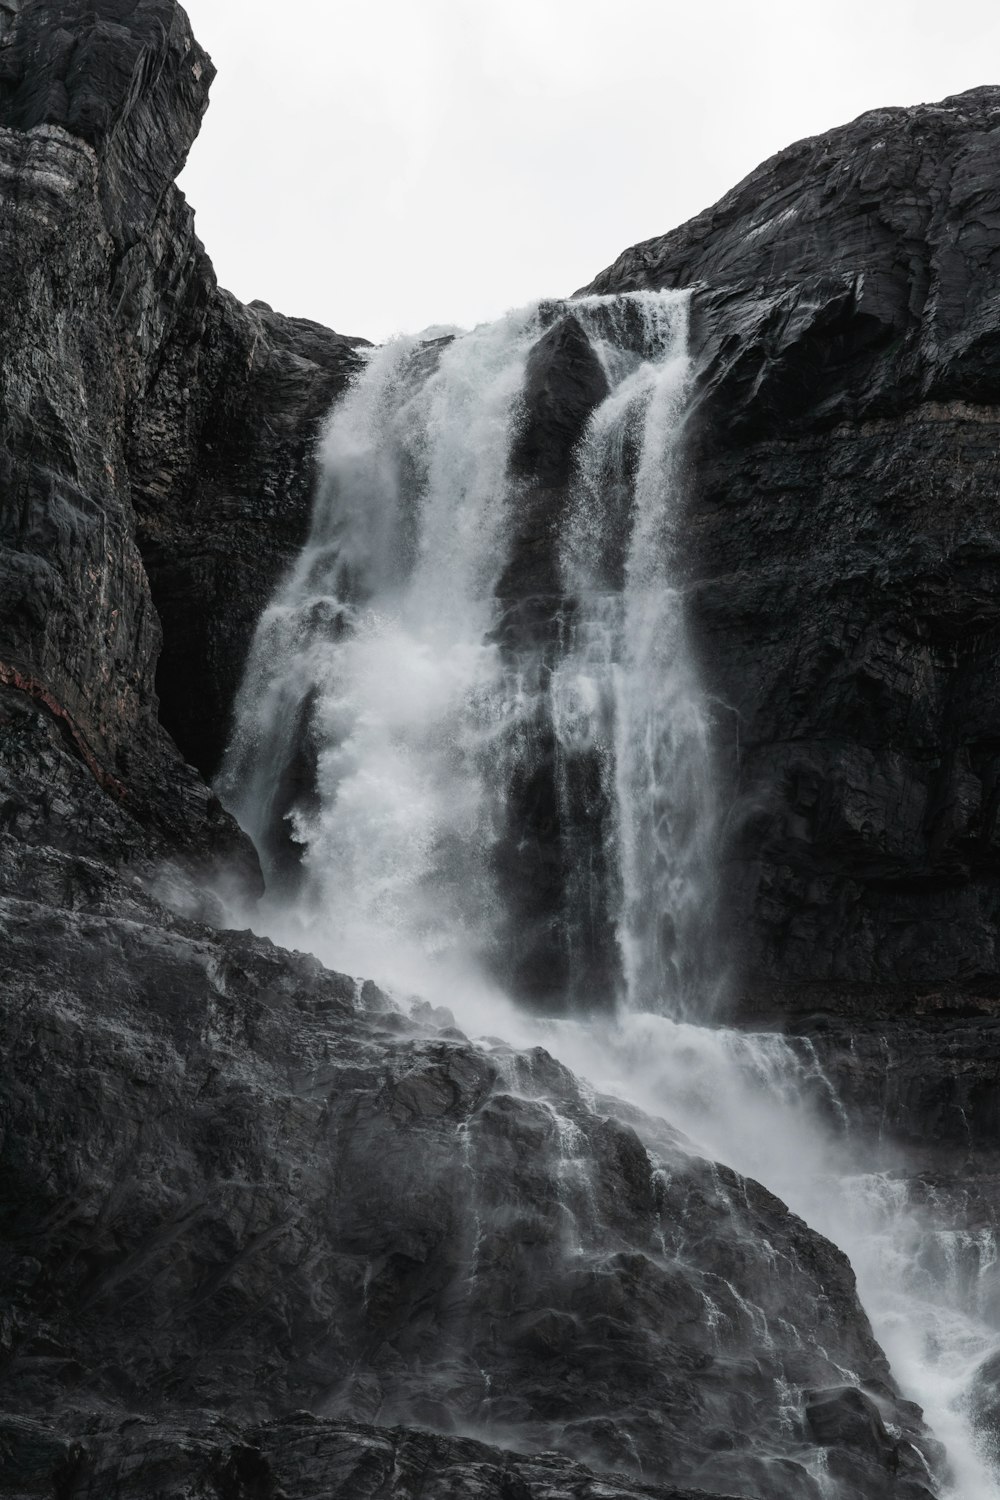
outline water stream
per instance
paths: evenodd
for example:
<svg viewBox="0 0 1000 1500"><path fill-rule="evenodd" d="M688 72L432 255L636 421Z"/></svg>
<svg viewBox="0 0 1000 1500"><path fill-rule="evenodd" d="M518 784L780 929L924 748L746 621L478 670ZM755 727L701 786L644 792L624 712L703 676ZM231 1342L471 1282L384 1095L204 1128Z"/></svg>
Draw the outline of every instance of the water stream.
<svg viewBox="0 0 1000 1500"><path fill-rule="evenodd" d="M257 924L288 945L309 948L336 969L373 978L401 1001L419 994L451 1007L466 1030L550 1050L580 1076L678 1127L709 1156L759 1180L849 1254L865 1308L905 1395L917 1401L950 1456L953 1500L988 1500L1000 1482L976 1447L961 1401L976 1365L1000 1343L1000 1281L993 1232L952 1228L949 1203L918 1202L903 1163L859 1141L808 1045L719 1026L725 964L713 938L717 825L711 718L689 647L676 542L686 490L684 435L691 376L686 293L648 293L528 307L465 335L398 339L369 354L365 368L333 413L323 445L323 476L308 544L262 619L237 707L236 729L219 788L260 849L271 892ZM583 331L607 383L576 448L571 482L544 537L524 522L524 480L513 465L528 366L541 335L569 315ZM529 968L535 951L508 917L512 879L549 912L543 942L566 956L541 1005L526 1009L504 976ZM504 593L510 560L523 547L547 548L556 580L545 630L510 628L521 616ZM585 979L596 963L611 992L596 1010ZM577 1171L568 1135L564 1189L570 1201Z"/></svg>

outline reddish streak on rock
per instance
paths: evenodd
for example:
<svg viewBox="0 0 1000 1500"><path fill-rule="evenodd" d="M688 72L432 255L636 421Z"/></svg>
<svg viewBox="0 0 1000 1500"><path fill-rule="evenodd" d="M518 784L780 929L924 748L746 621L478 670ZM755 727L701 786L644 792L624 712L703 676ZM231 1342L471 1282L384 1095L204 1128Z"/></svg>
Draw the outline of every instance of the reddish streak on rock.
<svg viewBox="0 0 1000 1500"><path fill-rule="evenodd" d="M127 797L127 788L101 766L75 721L44 684L34 677L0 661L0 684L23 692L42 705L57 721L64 734L102 788L121 800Z"/></svg>

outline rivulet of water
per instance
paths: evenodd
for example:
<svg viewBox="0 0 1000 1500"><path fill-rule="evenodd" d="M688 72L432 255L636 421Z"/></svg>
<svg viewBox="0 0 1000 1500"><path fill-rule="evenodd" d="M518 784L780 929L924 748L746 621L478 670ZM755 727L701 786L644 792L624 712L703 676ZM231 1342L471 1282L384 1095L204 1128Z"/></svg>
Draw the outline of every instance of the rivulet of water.
<svg viewBox="0 0 1000 1500"><path fill-rule="evenodd" d="M531 306L467 334L398 339L374 351L328 423L310 539L259 623L219 789L262 853L270 896L254 920L278 940L314 951L333 968L376 979L402 1001L416 993L452 1006L464 1026L528 1047L542 1044L592 1084L670 1122L707 1155L761 1181L851 1257L863 1302L905 1394L921 1403L955 1473L950 1500L988 1500L1000 1483L973 1439L963 1400L976 1365L1000 1343L1000 1280L993 1232L954 1230L947 1205L918 1200L901 1167L859 1140L808 1044L716 1026L724 961L713 946L717 815L711 720L689 641L681 547L689 483L685 443L692 382L687 293L663 292ZM512 470L532 349L557 319L574 317L605 374L608 391L589 416L552 523L557 629L510 638L498 593L517 544L520 485ZM563 881L551 943L581 951L583 932L613 933L614 1002L599 1018L538 1019L511 1003L503 967L504 869L517 871L518 833L503 815L512 786L531 789L544 770L557 824L539 862ZM567 1237L577 1234L588 1190L572 1124L551 1108ZM775 1409L792 1424L802 1393L775 1390ZM569 1012L582 960L566 964ZM599 860L580 859L588 838L600 841ZM461 1138L465 1171L473 1172L470 1136Z"/></svg>
<svg viewBox="0 0 1000 1500"><path fill-rule="evenodd" d="M904 1394L922 1406L930 1430L945 1447L952 1478L940 1491L945 1500L992 1500L1000 1491L1000 1476L969 1425L968 1396L975 1372L986 1356L1000 1347L1000 1247L994 1228L962 1229L951 1222L960 1206L948 1194L935 1203L908 1175L903 1156L877 1158L869 1142L854 1133L809 1044L768 1033L754 1034L640 1013L624 1013L611 1023L547 1022L547 1045L568 1066L610 1094L625 1097L653 1115L667 1118L706 1154L765 1184L807 1223L845 1251L857 1276L859 1297ZM538 1024L531 1024L521 1040L539 1044Z"/></svg>

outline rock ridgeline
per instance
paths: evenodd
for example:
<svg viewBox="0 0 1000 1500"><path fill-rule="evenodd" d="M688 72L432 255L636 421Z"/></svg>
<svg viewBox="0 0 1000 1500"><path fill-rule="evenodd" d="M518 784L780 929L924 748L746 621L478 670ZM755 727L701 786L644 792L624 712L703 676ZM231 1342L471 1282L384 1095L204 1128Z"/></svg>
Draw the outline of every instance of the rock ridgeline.
<svg viewBox="0 0 1000 1500"><path fill-rule="evenodd" d="M0 1019L0 1496L67 1500L167 1493L221 1500L305 1497L686 1500L696 1489L795 1500L817 1493L809 1457L860 1497L924 1500L938 1456L916 1410L896 1392L842 1256L757 1185L700 1158L660 1124L579 1087L547 1054L475 1047L430 1007L406 1019L377 993L248 934L215 931L202 881L219 858L247 886L259 878L253 851L209 791L256 617L306 530L317 424L357 365L357 341L234 299L218 287L175 179L203 116L213 69L172 0L0 0L0 920L4 957ZM592 290L695 283L702 373L688 564L703 668L717 698L731 805L726 907L746 1015L788 1016L827 1052L845 1096L884 1125L991 1169L997 770L993 655L996 539L989 488L997 419L991 156L1000 93L981 91L930 109L883 112L782 154L692 225L624 255ZM518 465L529 477L521 538L502 588L515 632L546 631L553 586L546 517L569 482L568 456L601 383L570 322L552 330L532 361ZM923 1011L921 1036L892 1041L903 1068L884 1069L887 1023ZM861 1017L869 1044L847 1053L839 1029ZM801 1392L801 1410L774 1407L777 1387Z"/></svg>

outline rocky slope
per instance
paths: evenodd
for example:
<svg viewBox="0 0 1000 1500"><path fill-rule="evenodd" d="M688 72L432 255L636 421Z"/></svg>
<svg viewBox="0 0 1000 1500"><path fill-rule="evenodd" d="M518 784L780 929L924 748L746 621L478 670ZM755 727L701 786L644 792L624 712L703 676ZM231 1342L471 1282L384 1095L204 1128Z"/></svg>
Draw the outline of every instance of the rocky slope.
<svg viewBox="0 0 1000 1500"><path fill-rule="evenodd" d="M428 1006L406 1018L378 994L260 940L171 918L135 888L108 881L78 907L8 897L0 909L4 940L2 1234L5 1285L0 1400L23 1443L43 1411L57 1436L82 1446L67 1493L90 1493L110 1448L120 1466L154 1423L205 1425L207 1411L226 1419L205 1436L217 1467L240 1442L262 1471L292 1463L286 1430L233 1437L238 1425L307 1409L325 1418L499 1436L520 1452L555 1450L611 1470L790 1500L821 1494L807 1469L818 1442L857 1495L926 1496L920 1413L899 1399L858 1303L848 1261L760 1187L700 1158L667 1127L586 1091L541 1049L521 1054L498 1042L473 1044ZM340 1448L401 1439L324 1427L304 1436ZM802 1414L790 1418L779 1392L802 1392Z"/></svg>

